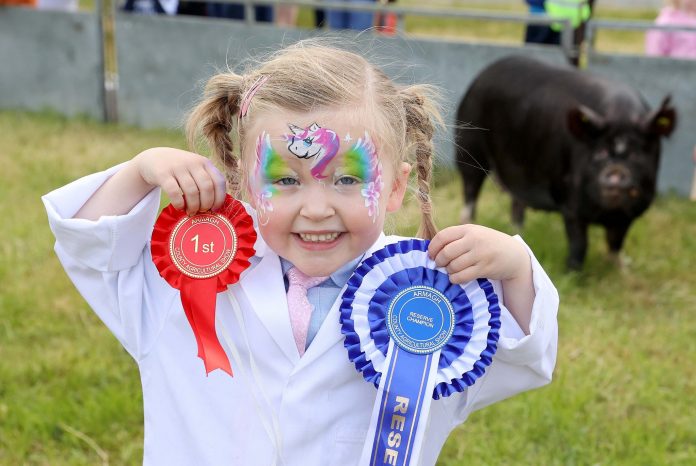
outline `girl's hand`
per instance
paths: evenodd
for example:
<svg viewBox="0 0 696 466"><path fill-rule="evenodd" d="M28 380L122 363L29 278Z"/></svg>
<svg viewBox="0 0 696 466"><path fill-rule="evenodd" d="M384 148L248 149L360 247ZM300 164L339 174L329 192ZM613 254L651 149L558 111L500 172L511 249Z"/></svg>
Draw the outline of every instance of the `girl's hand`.
<svg viewBox="0 0 696 466"><path fill-rule="evenodd" d="M528 273L531 267L529 256L523 245L506 234L490 228L473 224L466 224L449 227L437 233L430 243L428 251L438 266L446 268L453 283L464 283L479 278L487 278L499 280L513 280Z"/></svg>
<svg viewBox="0 0 696 466"><path fill-rule="evenodd" d="M535 293L533 284L530 257L522 244L506 234L480 225L466 224L447 228L436 234L429 244L429 253L438 266L445 267L449 274L450 281L454 283L464 283L479 278L489 278L501 281L506 306L524 333L528 335Z"/></svg>
<svg viewBox="0 0 696 466"><path fill-rule="evenodd" d="M226 192L225 178L209 159L194 153L172 148L160 148L147 149L132 159L142 179L151 186L159 186L168 196L173 206L178 209L186 210L187 214L192 215L198 212L219 209L223 204Z"/></svg>

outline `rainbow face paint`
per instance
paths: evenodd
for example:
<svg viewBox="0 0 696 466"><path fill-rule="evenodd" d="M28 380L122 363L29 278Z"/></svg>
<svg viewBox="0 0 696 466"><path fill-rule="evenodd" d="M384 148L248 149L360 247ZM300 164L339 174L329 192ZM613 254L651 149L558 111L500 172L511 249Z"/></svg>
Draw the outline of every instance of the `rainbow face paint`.
<svg viewBox="0 0 696 466"><path fill-rule="evenodd" d="M256 162L254 174L257 210L262 213L274 211L271 201L272 196L279 191L274 187L273 182L285 175L289 172L288 165L282 157L272 146L270 136L264 130L257 139L256 148Z"/></svg>
<svg viewBox="0 0 696 466"><path fill-rule="evenodd" d="M384 184L382 178L382 165L379 160L375 147L366 131L364 137L359 139L349 150L345 152L343 160L345 173L360 179L364 183L360 193L365 199L365 206L368 210L368 214L375 223L379 209L379 200Z"/></svg>
<svg viewBox="0 0 696 466"><path fill-rule="evenodd" d="M327 177L324 173L325 169L337 154L340 146L340 141L336 133L329 129L320 127L316 122L305 129L292 124L287 125L292 133L283 136L288 143L287 147L290 152L299 158L314 158L311 167L311 174L316 179L321 180Z"/></svg>

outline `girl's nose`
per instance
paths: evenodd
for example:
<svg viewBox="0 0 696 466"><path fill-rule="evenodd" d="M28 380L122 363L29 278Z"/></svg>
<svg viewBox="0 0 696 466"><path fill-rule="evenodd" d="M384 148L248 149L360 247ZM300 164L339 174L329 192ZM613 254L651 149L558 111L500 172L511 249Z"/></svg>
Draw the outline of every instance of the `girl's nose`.
<svg viewBox="0 0 696 466"><path fill-rule="evenodd" d="M321 182L315 182L308 186L304 193L300 215L313 220L321 220L332 216L336 214L331 195Z"/></svg>

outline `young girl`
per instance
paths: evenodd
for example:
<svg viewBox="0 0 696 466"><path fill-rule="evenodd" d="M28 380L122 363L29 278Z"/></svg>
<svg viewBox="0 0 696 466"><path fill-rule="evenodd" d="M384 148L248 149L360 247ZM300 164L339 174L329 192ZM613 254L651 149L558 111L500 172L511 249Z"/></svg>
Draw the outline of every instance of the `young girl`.
<svg viewBox="0 0 696 466"><path fill-rule="evenodd" d="M449 433L473 411L527 389L550 382L556 356L558 296L551 282L522 240L478 225L460 225L436 232L431 216L429 187L434 126L439 118L427 86L401 87L355 53L302 41L280 52L248 74L223 73L210 79L204 100L193 110L187 125L192 142L200 130L210 144L224 177L206 157L173 148L151 148L115 168L83 178L44 196L59 258L79 291L138 363L144 393L145 465L352 465L359 461L376 395L375 387L364 380L347 357L338 317L339 294L361 259L401 238L382 234L386 213L400 209L412 166L418 175L417 197L423 210L419 237L432 238L428 254L449 271L451 281L458 283L489 276L503 302L498 350L485 375L466 391L432 402L420 464L433 465ZM236 197L247 195L258 233L255 256L239 282L217 296L217 333L231 359L235 377L219 370L206 374L178 293L163 280L153 264L148 243L163 190L175 206L191 214L221 207L226 190ZM314 309L306 328L298 332L288 313L287 291L291 275L298 272L318 279L307 295Z"/></svg>
<svg viewBox="0 0 696 466"><path fill-rule="evenodd" d="M646 33L646 54L656 56L662 56L685 59L696 59L696 32L682 31L668 31L652 30ZM659 25L686 26L696 28L696 0L670 0L661 10L654 24Z"/></svg>

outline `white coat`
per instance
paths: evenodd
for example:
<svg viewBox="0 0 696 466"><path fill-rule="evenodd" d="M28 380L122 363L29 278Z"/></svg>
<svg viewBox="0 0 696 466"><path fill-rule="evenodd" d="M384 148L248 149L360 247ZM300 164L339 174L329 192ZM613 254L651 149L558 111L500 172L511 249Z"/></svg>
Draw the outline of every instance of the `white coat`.
<svg viewBox="0 0 696 466"><path fill-rule="evenodd" d="M278 457L278 464L305 466L355 465L359 461L377 389L365 381L348 359L341 335L337 301L303 357L299 357L291 331L279 257L259 239L256 245L257 257L239 282L217 297L217 332L233 366L234 378L217 369L207 377L177 292L160 277L150 257L149 240L159 204L159 190L149 193L128 215L104 217L95 222L71 218L93 193L118 167L82 178L43 197L56 242L55 251L76 288L138 363L143 390L144 414L144 465L271 465ZM465 392L433 401L421 459L422 465L433 465L449 433L474 410L550 381L556 357L558 296L556 290L531 252L535 295L529 336L525 336L503 305L499 348L487 373ZM399 238L381 236L367 254ZM501 293L500 283L493 282L497 292ZM232 302L239 304L237 314Z"/></svg>

